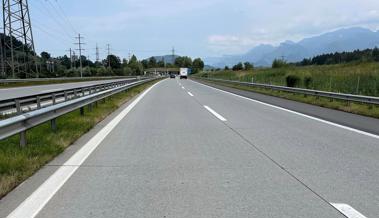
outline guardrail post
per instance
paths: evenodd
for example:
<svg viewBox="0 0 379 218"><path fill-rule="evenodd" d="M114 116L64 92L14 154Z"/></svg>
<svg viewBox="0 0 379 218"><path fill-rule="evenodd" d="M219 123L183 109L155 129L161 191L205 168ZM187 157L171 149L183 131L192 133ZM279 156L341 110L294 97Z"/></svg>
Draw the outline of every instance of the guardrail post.
<svg viewBox="0 0 379 218"><path fill-rule="evenodd" d="M74 98L77 98L77 90L75 88L74 93Z"/></svg>
<svg viewBox="0 0 379 218"><path fill-rule="evenodd" d="M56 95L54 94L52 94L52 102L54 106L56 103Z"/></svg>
<svg viewBox="0 0 379 218"><path fill-rule="evenodd" d="M80 110L80 115L84 116L84 107L81 107Z"/></svg>
<svg viewBox="0 0 379 218"><path fill-rule="evenodd" d="M68 95L66 90L64 93L65 102L66 101L68 101Z"/></svg>
<svg viewBox="0 0 379 218"><path fill-rule="evenodd" d="M52 119L51 122L51 128L53 131L54 132L58 131L57 130L57 128L56 119Z"/></svg>
<svg viewBox="0 0 379 218"><path fill-rule="evenodd" d="M21 110L21 104L19 99L16 99L15 102L17 113L17 114L21 114L22 110L21 112L22 108Z"/></svg>
<svg viewBox="0 0 379 218"><path fill-rule="evenodd" d="M41 109L41 100L40 96L37 96L37 109Z"/></svg>
<svg viewBox="0 0 379 218"><path fill-rule="evenodd" d="M88 105L88 108L89 112L92 112L93 108L93 104L92 103Z"/></svg>
<svg viewBox="0 0 379 218"><path fill-rule="evenodd" d="M26 131L22 131L19 135L20 135L20 145L21 147L25 147L27 143L26 135ZM22 113L21 105L20 100L16 99L15 101L17 113L18 115Z"/></svg>
<svg viewBox="0 0 379 218"><path fill-rule="evenodd" d="M24 131L20 133L20 147L24 147L28 144L27 143L26 131Z"/></svg>
<svg viewBox="0 0 379 218"><path fill-rule="evenodd" d="M81 89L82 97L86 95L85 94L84 88Z"/></svg>

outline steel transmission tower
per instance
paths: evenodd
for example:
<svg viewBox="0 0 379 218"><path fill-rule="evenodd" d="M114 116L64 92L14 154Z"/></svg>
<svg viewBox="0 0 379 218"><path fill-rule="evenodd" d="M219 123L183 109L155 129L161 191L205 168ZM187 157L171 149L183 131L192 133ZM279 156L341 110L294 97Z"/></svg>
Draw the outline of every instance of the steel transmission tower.
<svg viewBox="0 0 379 218"><path fill-rule="evenodd" d="M98 44L96 44L96 62L99 63L100 61L100 57Z"/></svg>
<svg viewBox="0 0 379 218"><path fill-rule="evenodd" d="M34 73L32 69L35 62L35 50L29 9L27 0L2 0L3 12L3 23L4 35L2 47L2 55L3 53L2 61L3 67L2 65L3 76L8 77L10 76L14 78L19 77L38 77L37 67Z"/></svg>
<svg viewBox="0 0 379 218"><path fill-rule="evenodd" d="M83 77L83 73L82 58L82 51L86 50L81 47L86 44L82 42L83 38L79 33L78 36L79 37L75 37L78 41L78 43L73 43L77 45L78 45L78 49L75 49L79 51L79 55L80 69L80 77Z"/></svg>

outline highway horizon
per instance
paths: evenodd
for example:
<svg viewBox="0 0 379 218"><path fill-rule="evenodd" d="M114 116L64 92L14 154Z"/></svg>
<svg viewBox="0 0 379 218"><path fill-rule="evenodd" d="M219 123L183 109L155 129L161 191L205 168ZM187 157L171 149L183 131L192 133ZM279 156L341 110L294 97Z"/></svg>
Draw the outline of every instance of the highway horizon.
<svg viewBox="0 0 379 218"><path fill-rule="evenodd" d="M119 109L65 152L0 201L0 217L16 218L33 217L44 218L57 217L61 218L78 217L228 217L305 217L309 218L346 217L353 218L375 217L379 212L379 183L378 159L379 153L379 136L360 130L214 88L191 80L165 79Z"/></svg>

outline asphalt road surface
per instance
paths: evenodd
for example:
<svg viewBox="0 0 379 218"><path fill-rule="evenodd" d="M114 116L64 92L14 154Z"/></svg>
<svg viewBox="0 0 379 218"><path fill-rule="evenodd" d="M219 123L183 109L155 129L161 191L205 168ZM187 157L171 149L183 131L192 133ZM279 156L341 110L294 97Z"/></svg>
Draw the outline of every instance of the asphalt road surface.
<svg viewBox="0 0 379 218"><path fill-rule="evenodd" d="M80 82L68 83L56 84L46 85L30 86L20 87L10 88L0 89L0 100L10 99L15 98L22 97L26 95L43 94L49 92L59 91L62 90L67 89L71 89L86 86L97 85L105 83L120 81L124 80L126 79L117 79L113 80L102 80L94 81Z"/></svg>
<svg viewBox="0 0 379 218"><path fill-rule="evenodd" d="M187 80L166 79L158 84L123 111L108 124L71 159L61 166L56 166L57 172L25 201L8 217L69 218L131 217L162 217L183 218L187 217L244 218L248 217L271 218L329 218L348 217L352 218L379 217L379 140L378 136L315 119L296 113L233 95ZM6 197L0 204L9 205L10 197Z"/></svg>

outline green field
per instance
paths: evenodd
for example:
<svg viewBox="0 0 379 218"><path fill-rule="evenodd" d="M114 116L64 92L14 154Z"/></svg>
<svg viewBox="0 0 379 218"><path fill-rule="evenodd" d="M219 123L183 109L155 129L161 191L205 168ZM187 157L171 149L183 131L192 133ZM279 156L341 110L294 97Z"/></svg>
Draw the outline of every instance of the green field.
<svg viewBox="0 0 379 218"><path fill-rule="evenodd" d="M285 86L287 85L286 78L289 76L294 76L299 79L295 87L312 89L335 92L373 96L379 96L379 63L371 62L369 63L354 63L334 65L310 66L302 67L292 66L288 66L280 68L265 68L255 69L251 71L217 71L198 74L200 76L205 77L243 81L269 84Z"/></svg>
<svg viewBox="0 0 379 218"><path fill-rule="evenodd" d="M57 119L58 128L57 132L53 132L50 127L50 123L46 123L32 129L27 132L28 146L24 148L20 148L19 143L19 136L14 136L5 140L0 141L0 199L10 191L63 151L80 137L124 103L140 93L155 82L151 82L131 89L126 92L119 93L107 99L106 103L100 102L90 113L87 109L83 117L78 110L65 115Z"/></svg>

